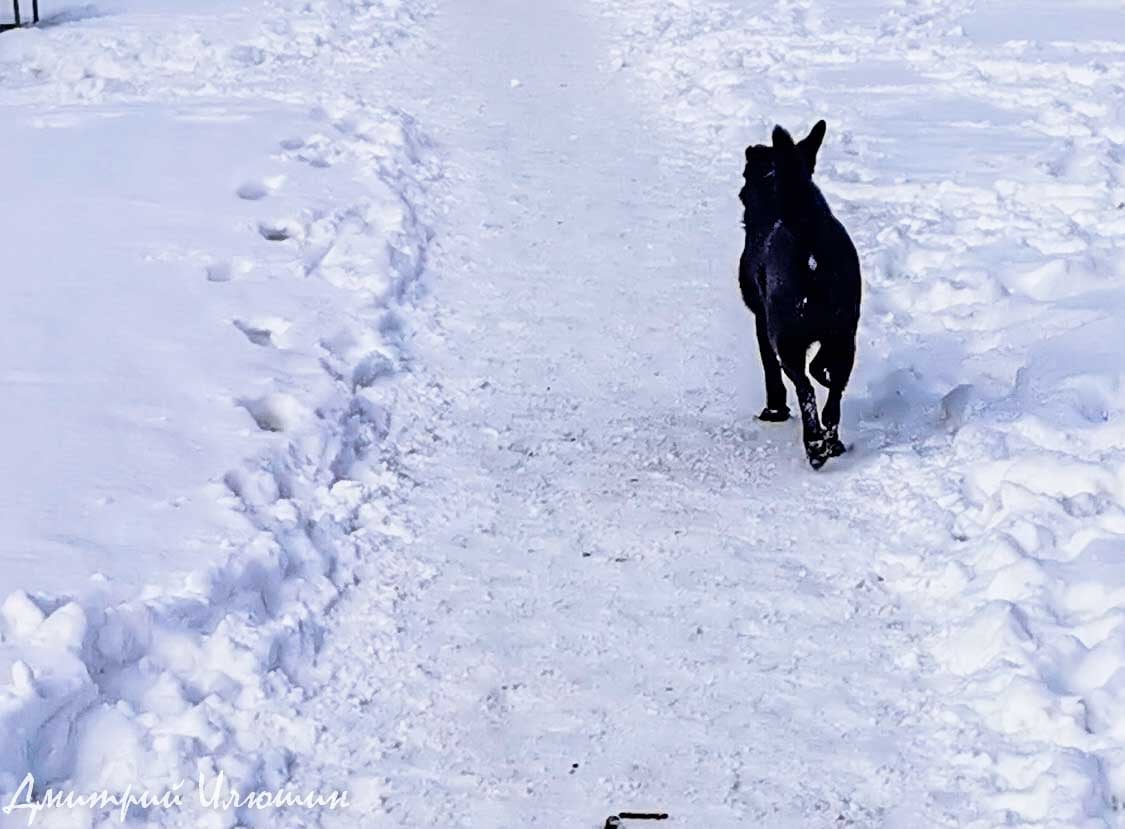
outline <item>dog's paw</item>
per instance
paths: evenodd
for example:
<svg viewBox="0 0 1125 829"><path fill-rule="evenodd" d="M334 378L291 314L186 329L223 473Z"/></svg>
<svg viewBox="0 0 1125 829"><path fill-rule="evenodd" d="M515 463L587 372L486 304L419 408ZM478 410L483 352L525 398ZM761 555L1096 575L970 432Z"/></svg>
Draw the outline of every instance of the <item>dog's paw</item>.
<svg viewBox="0 0 1125 829"><path fill-rule="evenodd" d="M767 422L783 422L789 419L791 415L790 409L786 406L777 409L773 409L768 407L764 408L758 416L758 419Z"/></svg>
<svg viewBox="0 0 1125 829"><path fill-rule="evenodd" d="M832 455L830 445L826 440L816 440L805 443L805 448L808 460L811 466L815 470L819 470Z"/></svg>

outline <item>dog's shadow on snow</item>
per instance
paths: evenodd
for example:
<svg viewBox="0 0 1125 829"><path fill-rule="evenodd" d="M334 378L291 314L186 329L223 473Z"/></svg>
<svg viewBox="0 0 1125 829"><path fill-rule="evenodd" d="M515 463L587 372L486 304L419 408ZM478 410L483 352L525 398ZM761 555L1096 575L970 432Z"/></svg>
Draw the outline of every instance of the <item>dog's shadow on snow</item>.
<svg viewBox="0 0 1125 829"><path fill-rule="evenodd" d="M814 474L844 473L874 460L890 449L920 447L932 439L955 431L974 391L957 379L965 354L962 343L951 334L920 338L886 356L864 350L861 340L856 374L844 397L842 409L841 436L848 450L844 455L832 459ZM743 439L760 443L768 440L782 449L791 441L794 462L808 470L801 447L799 417L780 424L768 424L755 420L752 413L760 410L764 396L760 383L760 368L752 355L751 344L747 345L745 368L746 386L739 394L740 423L747 428L739 432ZM822 406L825 392L818 388L818 401Z"/></svg>
<svg viewBox="0 0 1125 829"><path fill-rule="evenodd" d="M949 375L964 363L963 345L950 334L918 340L908 348L896 350L889 360L876 364L871 356L858 374L855 392L845 399L843 410L843 428L847 430L848 459L854 462L876 457L893 448L919 448L935 437L947 434L956 427L972 389L951 381ZM949 370L939 377L936 367L945 367Z"/></svg>

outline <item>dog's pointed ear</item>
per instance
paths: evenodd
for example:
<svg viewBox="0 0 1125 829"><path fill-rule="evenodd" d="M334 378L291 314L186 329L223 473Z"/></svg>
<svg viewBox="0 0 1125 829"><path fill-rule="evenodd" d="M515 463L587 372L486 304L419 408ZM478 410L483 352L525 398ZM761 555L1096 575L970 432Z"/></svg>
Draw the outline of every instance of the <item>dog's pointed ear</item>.
<svg viewBox="0 0 1125 829"><path fill-rule="evenodd" d="M794 148L795 145L791 136L786 130L779 125L774 127L772 134L772 144L775 149L786 151Z"/></svg>
<svg viewBox="0 0 1125 829"><path fill-rule="evenodd" d="M814 126L807 137L799 142L798 147L809 169L810 173L815 169L816 158L826 133L826 121L820 120Z"/></svg>

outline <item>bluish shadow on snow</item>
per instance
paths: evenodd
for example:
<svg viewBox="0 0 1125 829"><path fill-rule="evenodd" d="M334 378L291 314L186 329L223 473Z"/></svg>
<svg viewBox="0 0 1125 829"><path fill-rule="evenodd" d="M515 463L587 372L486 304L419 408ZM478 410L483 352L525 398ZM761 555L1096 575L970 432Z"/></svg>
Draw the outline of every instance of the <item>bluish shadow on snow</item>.
<svg viewBox="0 0 1125 829"><path fill-rule="evenodd" d="M105 11L92 4L70 8L42 17L38 25L42 28L51 28L85 20L108 16L112 13Z"/></svg>

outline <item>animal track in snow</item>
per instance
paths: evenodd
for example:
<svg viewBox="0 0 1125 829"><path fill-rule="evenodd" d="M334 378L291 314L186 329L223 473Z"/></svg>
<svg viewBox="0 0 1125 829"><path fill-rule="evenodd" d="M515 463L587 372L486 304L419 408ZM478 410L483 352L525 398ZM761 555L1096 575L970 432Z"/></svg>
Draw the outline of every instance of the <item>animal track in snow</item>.
<svg viewBox="0 0 1125 829"><path fill-rule="evenodd" d="M340 149L334 145L333 141L325 136L318 133L313 135L306 139L293 137L285 139L280 142L281 149L287 151L286 158L302 162L315 168L322 169L333 166L333 160L340 156Z"/></svg>
<svg viewBox="0 0 1125 829"><path fill-rule="evenodd" d="M269 241L285 241L300 234L300 226L297 222L290 220L281 220L270 222L260 222L258 228L259 234L265 239Z"/></svg>
<svg viewBox="0 0 1125 829"><path fill-rule="evenodd" d="M235 192L240 199L254 201L264 199L271 191L263 181L252 180L243 183Z"/></svg>
<svg viewBox="0 0 1125 829"><path fill-rule="evenodd" d="M368 388L383 379L392 377L397 371L394 361L381 352L375 351L360 360L353 370L352 375L353 388Z"/></svg>
<svg viewBox="0 0 1125 829"><path fill-rule="evenodd" d="M257 201L265 198L277 190L284 183L284 175L258 179L250 179L242 183L236 190L236 195L241 199L251 201Z"/></svg>
<svg viewBox="0 0 1125 829"><path fill-rule="evenodd" d="M235 258L229 261L213 261L204 268L209 282L229 282L250 272L253 266L250 261L242 258Z"/></svg>
<svg viewBox="0 0 1125 829"><path fill-rule="evenodd" d="M206 266L206 272L208 281L215 282L226 282L232 280L232 269L229 263L225 262L216 262Z"/></svg>
<svg viewBox="0 0 1125 829"><path fill-rule="evenodd" d="M265 347L278 347L282 345L280 338L291 324L286 320L278 318L261 318L255 321L236 319L232 323L253 344Z"/></svg>
<svg viewBox="0 0 1125 829"><path fill-rule="evenodd" d="M285 432L297 424L304 413L304 409L298 400L292 396L284 393L274 392L258 398L239 398L235 403L248 412L260 430L274 432Z"/></svg>

